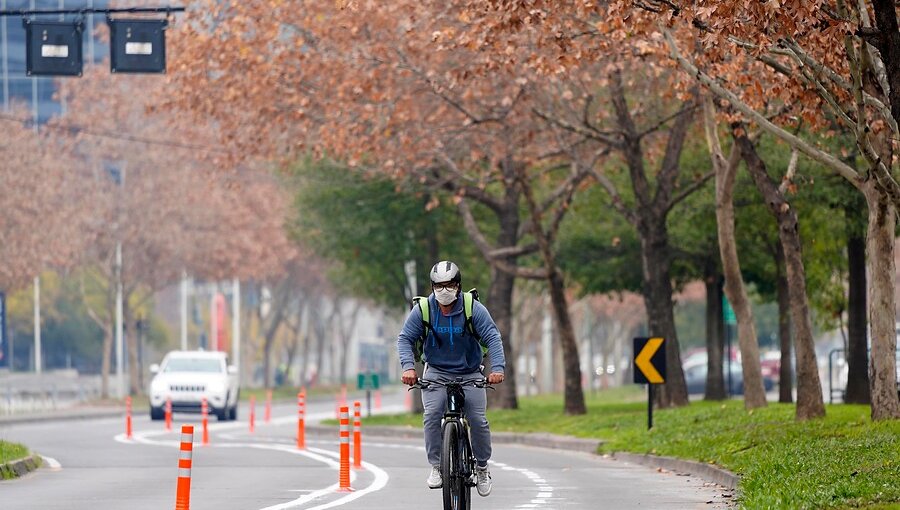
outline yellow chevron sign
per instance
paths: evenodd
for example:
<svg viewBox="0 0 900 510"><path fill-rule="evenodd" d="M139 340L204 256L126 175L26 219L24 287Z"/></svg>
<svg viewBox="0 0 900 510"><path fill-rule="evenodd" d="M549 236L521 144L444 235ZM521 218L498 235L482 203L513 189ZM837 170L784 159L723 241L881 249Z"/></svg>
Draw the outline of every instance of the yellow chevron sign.
<svg viewBox="0 0 900 510"><path fill-rule="evenodd" d="M634 351L635 355L634 362L634 382L640 384L661 384L665 382L666 369L665 360L664 338L658 337L652 338L634 338Z"/></svg>

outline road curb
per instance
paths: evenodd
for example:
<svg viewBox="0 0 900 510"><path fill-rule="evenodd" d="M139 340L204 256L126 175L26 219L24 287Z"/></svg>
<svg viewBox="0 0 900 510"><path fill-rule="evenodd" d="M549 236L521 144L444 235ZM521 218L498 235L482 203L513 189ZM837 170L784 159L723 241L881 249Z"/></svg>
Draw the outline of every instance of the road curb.
<svg viewBox="0 0 900 510"><path fill-rule="evenodd" d="M737 489L741 477L717 466L699 462L663 456L617 452L611 456L619 460L646 466L664 469L678 473L696 476L704 480L732 490ZM601 440L581 438L544 433L526 433L492 432L492 442L503 444L520 444L528 446L598 454L600 448L605 442ZM413 427L364 426L362 431L366 436L415 439L422 439L422 429ZM310 433L320 435L335 434L335 428L317 425L306 428Z"/></svg>
<svg viewBox="0 0 900 510"><path fill-rule="evenodd" d="M592 439L587 439L543 433L526 433L492 432L492 442L500 444L519 444L538 447L575 451L596 454L603 441ZM420 439L424 436L421 428L409 427L370 426L364 425L362 429L364 435L371 437L381 437L415 439ZM318 425L306 427L307 432L311 434L322 435L334 434L337 428Z"/></svg>
<svg viewBox="0 0 900 510"><path fill-rule="evenodd" d="M28 457L0 464L0 480L4 480L21 477L28 473L37 469L42 464L42 460L40 456L35 454Z"/></svg>
<svg viewBox="0 0 900 510"><path fill-rule="evenodd" d="M617 459L632 463L669 470L678 473L697 476L707 481L712 482L729 489L736 490L740 481L739 476L724 469L710 464L676 458L646 454L637 454L625 452L616 452L612 456Z"/></svg>

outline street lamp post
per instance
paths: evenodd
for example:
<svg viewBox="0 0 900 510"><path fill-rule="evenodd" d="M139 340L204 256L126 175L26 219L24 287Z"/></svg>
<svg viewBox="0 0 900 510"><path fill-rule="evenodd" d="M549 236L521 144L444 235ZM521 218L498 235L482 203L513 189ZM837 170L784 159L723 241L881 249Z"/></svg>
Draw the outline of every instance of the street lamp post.
<svg viewBox="0 0 900 510"><path fill-rule="evenodd" d="M240 283L238 278L234 278L232 284L233 289L232 304L232 357L233 363L237 369L239 379L241 372L241 354L240 307Z"/></svg>
<svg viewBox="0 0 900 510"><path fill-rule="evenodd" d="M34 279L34 359L34 367L35 373L40 374L42 370L41 343L40 300L40 277L36 276Z"/></svg>

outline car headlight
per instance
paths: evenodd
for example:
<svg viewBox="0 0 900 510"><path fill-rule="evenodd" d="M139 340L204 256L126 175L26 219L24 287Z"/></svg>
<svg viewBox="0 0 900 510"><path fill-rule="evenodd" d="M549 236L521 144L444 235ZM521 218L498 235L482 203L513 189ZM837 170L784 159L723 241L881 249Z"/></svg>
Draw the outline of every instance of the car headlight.
<svg viewBox="0 0 900 510"><path fill-rule="evenodd" d="M166 385L163 381L154 379L151 383L151 397L162 396L166 389Z"/></svg>

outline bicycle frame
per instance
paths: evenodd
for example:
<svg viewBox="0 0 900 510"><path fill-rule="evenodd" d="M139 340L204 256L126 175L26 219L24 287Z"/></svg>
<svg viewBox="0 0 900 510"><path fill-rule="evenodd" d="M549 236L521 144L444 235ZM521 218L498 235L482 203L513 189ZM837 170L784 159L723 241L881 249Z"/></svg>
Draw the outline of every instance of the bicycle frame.
<svg viewBox="0 0 900 510"><path fill-rule="evenodd" d="M475 470L476 460L471 446L469 425L465 415L465 397L464 386L470 385L480 388L489 387L484 378L467 380L460 379L445 382L422 379L414 386L425 389L433 385L444 387L447 393L447 401L442 423L442 454L441 467L443 482L443 497L445 510L469 510L471 501L471 487L475 486ZM450 453L449 459L445 456Z"/></svg>

